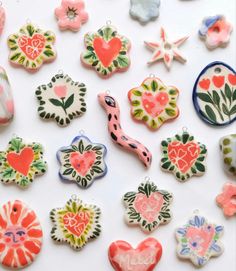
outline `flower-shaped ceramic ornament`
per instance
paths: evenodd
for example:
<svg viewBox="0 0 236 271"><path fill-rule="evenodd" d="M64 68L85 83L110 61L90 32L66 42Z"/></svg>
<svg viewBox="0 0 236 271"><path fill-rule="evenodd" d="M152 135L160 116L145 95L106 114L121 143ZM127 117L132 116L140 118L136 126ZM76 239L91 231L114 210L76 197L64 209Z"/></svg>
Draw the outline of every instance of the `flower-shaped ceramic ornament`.
<svg viewBox="0 0 236 271"><path fill-rule="evenodd" d="M206 218L196 213L188 221L184 226L180 227L176 230L176 237L178 242L177 251L177 255L182 259L189 259L194 265L198 267L202 267L208 262L211 257L216 257L221 255L224 251L222 243L221 244L220 239L224 231L223 226L214 224L210 222L208 222Z"/></svg>
<svg viewBox="0 0 236 271"><path fill-rule="evenodd" d="M47 167L47 163L43 159L43 148L41 144L35 142L28 144L24 143L23 139L17 137L13 137L9 143L6 151L0 151L0 181L6 184L14 182L21 188L27 188L34 180L35 176L45 174Z"/></svg>
<svg viewBox="0 0 236 271"><path fill-rule="evenodd" d="M9 36L7 42L10 50L9 59L10 63L17 66L22 66L29 71L37 71L41 67L44 62L49 62L53 61L56 57L56 51L54 47L55 37L54 33L50 31L44 31L30 23L29 23L24 26L16 33Z"/></svg>
<svg viewBox="0 0 236 271"><path fill-rule="evenodd" d="M67 126L75 118L83 115L86 111L86 103L84 97L86 93L86 88L85 84L73 81L69 76L61 73L55 75L47 85L42 85L37 88L36 92L36 96L39 103L38 112L40 117L45 120L54 119L59 126Z"/></svg>
<svg viewBox="0 0 236 271"><path fill-rule="evenodd" d="M58 21L58 25L61 30L65 30L78 31L81 27L81 25L87 22L88 18L88 14L85 10L85 5L83 0L62 0L61 5L61 6L55 9L55 15Z"/></svg>
<svg viewBox="0 0 236 271"><path fill-rule="evenodd" d="M183 182L187 181L192 175L200 176L204 174L206 170L205 159L206 161L207 150L205 145L199 142L195 141L194 136L190 135L186 130L181 134L177 134L173 137L162 141L161 144L162 155L161 164L161 169L168 172L173 173L178 181Z"/></svg>
<svg viewBox="0 0 236 271"><path fill-rule="evenodd" d="M91 142L87 137L83 136L78 136L74 138L70 146L66 147L62 147L57 153L57 158L60 164L60 170L59 174L62 179L70 181L75 182L81 187L86 188L92 184L95 179L103 177L107 172L107 167L104 160L107 151L105 145Z"/></svg>
<svg viewBox="0 0 236 271"><path fill-rule="evenodd" d="M111 76L113 73L118 72L124 71L128 69L130 65L129 50L131 46L130 40L125 37L119 34L114 26L112 26L109 21L104 27L100 28L97 32L91 33L86 33L84 40L86 51L81 54L81 60L84 65L93 69L103 78Z"/></svg>
<svg viewBox="0 0 236 271"><path fill-rule="evenodd" d="M51 238L55 241L61 243L68 243L73 249L78 250L82 249L90 239L96 239L100 234L101 230L100 221L99 223L101 213L100 209L96 205L91 205L83 204L81 200L75 196L71 196L73 197L67 202L65 206L61 208L57 208L53 209L50 213L50 217L53 224L53 227L51 231Z"/></svg>
<svg viewBox="0 0 236 271"><path fill-rule="evenodd" d="M145 24L152 20L155 20L159 15L160 0L130 0L130 14L133 18L138 20L140 23Z"/></svg>
<svg viewBox="0 0 236 271"><path fill-rule="evenodd" d="M164 122L177 118L179 114L179 110L177 106L177 100L179 93L178 89L173 86L166 86L159 78L153 77L149 77L144 80L142 84L138 87L134 88L129 91L128 96L131 106L131 113L132 117L136 120L144 123L149 129L156 130L160 128Z"/></svg>
<svg viewBox="0 0 236 271"><path fill-rule="evenodd" d="M205 18L202 23L199 33L200 38L204 40L206 45L208 49L214 49L218 47L226 47L230 40L231 33L233 29L233 27L231 23L229 23L223 15L215 15L217 16L213 16Z"/></svg>

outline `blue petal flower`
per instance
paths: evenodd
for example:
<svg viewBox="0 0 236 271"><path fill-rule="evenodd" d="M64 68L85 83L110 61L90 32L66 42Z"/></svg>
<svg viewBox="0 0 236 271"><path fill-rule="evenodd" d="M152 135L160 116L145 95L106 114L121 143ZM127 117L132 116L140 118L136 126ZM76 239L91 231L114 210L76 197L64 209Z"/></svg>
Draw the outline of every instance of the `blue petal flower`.
<svg viewBox="0 0 236 271"><path fill-rule="evenodd" d="M195 216L194 219L195 225L198 227L202 226L201 225L201 220L199 216Z"/></svg>
<svg viewBox="0 0 236 271"><path fill-rule="evenodd" d="M186 233L186 229L182 228L178 228L177 230L177 234L178 233L181 235L185 235Z"/></svg>
<svg viewBox="0 0 236 271"><path fill-rule="evenodd" d="M215 242L211 247L211 249L218 253L220 253L222 249L220 248L222 247L218 246Z"/></svg>
<svg viewBox="0 0 236 271"><path fill-rule="evenodd" d="M215 231L218 232L218 233L223 231L224 227L222 226L217 226L216 228L215 226Z"/></svg>
<svg viewBox="0 0 236 271"><path fill-rule="evenodd" d="M190 253L190 248L183 248L180 252L181 255L186 255Z"/></svg>
<svg viewBox="0 0 236 271"><path fill-rule="evenodd" d="M205 259L203 258L198 258L198 265L200 266L204 265L205 261Z"/></svg>

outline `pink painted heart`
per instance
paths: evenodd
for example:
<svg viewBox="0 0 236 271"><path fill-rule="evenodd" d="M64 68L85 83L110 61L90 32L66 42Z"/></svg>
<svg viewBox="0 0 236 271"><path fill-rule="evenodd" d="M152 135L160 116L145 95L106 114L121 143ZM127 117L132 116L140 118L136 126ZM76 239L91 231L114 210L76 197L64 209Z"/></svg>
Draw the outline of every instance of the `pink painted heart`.
<svg viewBox="0 0 236 271"><path fill-rule="evenodd" d="M82 154L75 152L70 155L70 162L73 167L80 175L85 176L90 169L94 163L94 162L96 159L96 154L92 151L87 151Z"/></svg>
<svg viewBox="0 0 236 271"><path fill-rule="evenodd" d="M162 247L160 243L156 239L152 238L148 238L139 244L137 248L135 249L128 243L124 241L118 241L114 242L110 245L108 255L109 255L109 259L113 267L117 271L152 271L155 267L159 261L162 255Z"/></svg>
<svg viewBox="0 0 236 271"><path fill-rule="evenodd" d="M153 192L148 198L145 194L139 193L138 193L134 201L134 206L137 212L150 223L151 223L156 220L164 202L163 197L160 193L156 192Z"/></svg>
<svg viewBox="0 0 236 271"><path fill-rule="evenodd" d="M66 229L73 234L79 237L83 234L84 231L90 220L90 215L88 212L82 211L76 214L72 213L66 213L63 217L63 223Z"/></svg>
<svg viewBox="0 0 236 271"><path fill-rule="evenodd" d="M142 96L142 103L144 108L146 112L154 118L161 114L165 108L166 105L168 104L169 100L168 94L163 92L159 92L158 94L154 95L153 94L149 92L145 92Z"/></svg>

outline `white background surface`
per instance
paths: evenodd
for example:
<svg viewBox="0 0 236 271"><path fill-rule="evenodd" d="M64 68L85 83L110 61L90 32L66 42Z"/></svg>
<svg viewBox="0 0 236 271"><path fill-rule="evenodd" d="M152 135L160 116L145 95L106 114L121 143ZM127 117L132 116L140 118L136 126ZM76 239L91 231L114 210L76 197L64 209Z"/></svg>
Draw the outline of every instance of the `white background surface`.
<svg viewBox="0 0 236 271"><path fill-rule="evenodd" d="M124 209L121 199L126 192L136 190L141 181L148 175L160 188L168 190L175 195L172 207L173 218L169 224L160 227L150 235L158 239L163 246L163 257L155 270L166 271L187 271L195 269L189 262L181 262L175 255L176 241L174 235L175 228L184 224L195 209L199 209L209 220L225 226L225 233L222 240L225 246L225 252L221 257L210 260L203 270L207 271L236 270L236 218L225 219L221 209L216 206L214 197L221 192L223 184L231 179L223 172L218 144L220 137L236 131L236 122L227 127L218 129L208 126L199 119L193 107L191 98L193 85L198 74L209 63L216 60L224 61L235 68L236 60L235 28L230 43L226 49L217 49L211 52L207 50L204 44L198 37L197 32L203 17L210 15L223 14L235 25L236 0L195 0L191 1L171 0L162 0L159 18L144 27L129 17L129 0L87 0L86 5L90 18L78 33L59 32L53 10L60 4L60 0L2 0L8 16L3 34L0 38L0 63L7 71L13 90L16 110L14 120L10 126L0 130L0 149L4 151L10 138L15 134L29 141L38 141L45 146L45 158L48 163L48 172L37 180L24 192L14 185L7 186L0 183L0 205L9 200L20 199L27 203L36 211L42 224L44 235L43 249L35 262L26 270L33 271L61 270L106 271L113 270L108 261L107 250L110 243L119 239L128 241L134 246L147 237L138 227L129 228L123 221ZM52 208L62 207L72 194L76 194L87 203L94 203L102 208L102 234L97 240L88 243L82 251L76 252L66 245L56 245L50 238L51 223L49 219L49 213ZM150 73L154 73L166 83L178 87L180 91L179 101L180 115L175 121L163 125L161 129L153 133L142 124L137 124L130 118L127 92L132 88L139 85ZM83 117L76 119L66 128L59 128L55 122L44 122L38 117L37 110L38 105L34 93L38 85L45 84L61 69L75 80L86 83L88 91L87 95L88 111ZM92 141L105 144L109 150L106 159L109 173L103 178L98 180L87 190L82 190L75 184L63 184L58 177L58 165L55 152L62 146L67 146L82 128ZM84 50L83 37L86 32L95 31L105 24L110 19L120 33L130 38L132 42L131 57L132 63L130 68L126 73L116 74L107 80L100 79L95 72L82 67L79 54ZM46 30L52 30L57 36L56 46L59 57L53 63L45 65L35 74L30 74L24 70L11 67L8 62L7 36L18 31L21 26L25 24L27 19ZM161 140L180 132L183 126L188 127L188 131L208 147L207 172L203 177L193 177L186 183L178 183L172 174L162 172L159 167ZM105 113L98 103L96 94L109 89L118 100L121 108L121 118L123 129L131 136L143 142L153 152L153 164L147 171L136 157L120 149L112 143L107 131ZM159 39L161 25L165 28L170 38L174 40L188 34L190 39L180 48L187 59L185 66L175 61L169 73L162 62L149 68L146 64L152 53L144 47L143 40L155 41Z"/></svg>

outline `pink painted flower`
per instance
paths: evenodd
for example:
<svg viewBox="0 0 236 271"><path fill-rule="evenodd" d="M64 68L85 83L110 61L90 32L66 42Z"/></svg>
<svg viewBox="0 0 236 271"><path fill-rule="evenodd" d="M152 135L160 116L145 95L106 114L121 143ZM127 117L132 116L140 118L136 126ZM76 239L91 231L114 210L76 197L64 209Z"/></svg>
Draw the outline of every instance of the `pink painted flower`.
<svg viewBox="0 0 236 271"><path fill-rule="evenodd" d="M88 13L83 9L85 9L85 5L83 0L62 0L61 5L61 6L55 9L55 16L57 17L58 21L59 29L64 30L68 29L73 31L77 31L80 29L81 25L87 22L88 18Z"/></svg>
<svg viewBox="0 0 236 271"><path fill-rule="evenodd" d="M67 87L63 85L59 86L55 86L54 88L54 91L58 98L62 98L61 99L66 97L67 93Z"/></svg>
<svg viewBox="0 0 236 271"><path fill-rule="evenodd" d="M167 93L163 92L159 93L159 94L156 100L161 104L159 105L165 106L169 101L169 97Z"/></svg>

